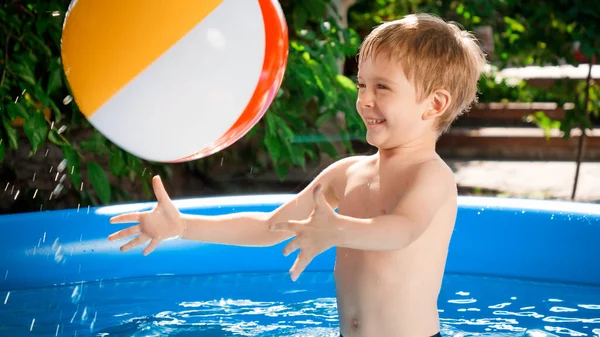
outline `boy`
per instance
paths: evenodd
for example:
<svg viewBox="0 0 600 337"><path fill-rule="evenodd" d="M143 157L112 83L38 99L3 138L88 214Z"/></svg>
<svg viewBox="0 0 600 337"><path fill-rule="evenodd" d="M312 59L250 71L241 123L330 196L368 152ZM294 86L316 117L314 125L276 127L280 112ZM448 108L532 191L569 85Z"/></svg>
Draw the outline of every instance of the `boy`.
<svg viewBox="0 0 600 337"><path fill-rule="evenodd" d="M476 97L477 83L486 58L470 34L434 16L419 14L407 16L401 20L385 23L374 29L360 46L357 109L367 128L366 141L379 149L375 155L345 158L329 166L304 190L292 200L270 213L241 213L218 216L194 216L180 214L169 198L159 178L155 176L153 183L158 203L152 211L119 215L111 219L112 223L135 222L139 224L112 234L109 239L114 240L141 233L120 249L125 251L151 240L143 253L148 254L164 239L173 237L223 244L254 246L274 245L295 236L283 250L286 255L298 249L300 254L289 272L295 281L313 258L331 247L337 247L335 277L341 335L376 337L382 336L409 337L439 336L440 327L437 306L450 238L453 231L457 208L457 192L453 172L435 152L435 144L438 138Z"/></svg>

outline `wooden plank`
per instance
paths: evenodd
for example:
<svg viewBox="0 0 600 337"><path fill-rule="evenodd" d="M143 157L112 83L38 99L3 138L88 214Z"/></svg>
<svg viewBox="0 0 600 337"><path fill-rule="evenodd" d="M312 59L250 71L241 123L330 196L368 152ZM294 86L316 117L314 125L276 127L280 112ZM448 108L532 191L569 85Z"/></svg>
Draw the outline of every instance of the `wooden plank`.
<svg viewBox="0 0 600 337"><path fill-rule="evenodd" d="M488 137L532 138L546 138L546 133L541 128L535 127L454 127L449 130L448 135L456 136L477 137L475 138ZM563 133L559 129L554 129L549 132L549 138L563 138ZM586 130L586 135L590 137L600 137L600 128L594 128L596 129ZM582 134L580 129L572 129L570 133L570 138L578 137Z"/></svg>
<svg viewBox="0 0 600 337"><path fill-rule="evenodd" d="M575 160L579 141L578 132L573 132L572 136L564 140L559 133L554 133L548 139L539 133L540 129L522 130L528 128L497 128L490 131L489 128L478 133L474 129L470 133L465 130L455 130L451 133L444 135L438 140L437 147L439 153L444 157L478 159L476 158L493 159L547 160ZM584 160L600 160L600 129L595 129L585 139Z"/></svg>
<svg viewBox="0 0 600 337"><path fill-rule="evenodd" d="M461 118L485 120L509 120L520 121L528 115L540 111L550 118L560 120L565 118L565 109L572 109L572 105L567 105L564 107L558 107L556 103L535 102L533 103L480 103L473 106L469 112L465 113Z"/></svg>

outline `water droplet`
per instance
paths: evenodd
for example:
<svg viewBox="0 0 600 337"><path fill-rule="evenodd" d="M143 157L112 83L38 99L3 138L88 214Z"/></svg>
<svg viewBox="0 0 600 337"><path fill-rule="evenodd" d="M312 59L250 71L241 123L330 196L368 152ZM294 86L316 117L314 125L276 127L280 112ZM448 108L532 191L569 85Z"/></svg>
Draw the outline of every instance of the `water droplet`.
<svg viewBox="0 0 600 337"><path fill-rule="evenodd" d="M40 211L42 211L43 207L43 205L40 205Z"/></svg>
<svg viewBox="0 0 600 337"><path fill-rule="evenodd" d="M90 205L88 205L87 210L87 214L89 214L90 210Z"/></svg>
<svg viewBox="0 0 600 337"><path fill-rule="evenodd" d="M11 291L7 292L4 303L4 305L6 305L10 295L10 292Z"/></svg>
<svg viewBox="0 0 600 337"><path fill-rule="evenodd" d="M5 276L4 280L6 280L8 275L8 270L6 270Z"/></svg>
<svg viewBox="0 0 600 337"><path fill-rule="evenodd" d="M60 324L58 324L56 330L55 336L58 336L59 328L60 328Z"/></svg>
<svg viewBox="0 0 600 337"><path fill-rule="evenodd" d="M53 169L53 167L52 165L49 171L49 173L52 173Z"/></svg>
<svg viewBox="0 0 600 337"><path fill-rule="evenodd" d="M36 176L36 172L35 174L34 172L32 181L35 181Z"/></svg>
<svg viewBox="0 0 600 337"><path fill-rule="evenodd" d="M67 95L63 100L63 104L66 105L67 105L72 102L73 98L71 95Z"/></svg>
<svg viewBox="0 0 600 337"><path fill-rule="evenodd" d="M43 157L47 157L48 153L49 153L49 149L46 149L45 156Z"/></svg>
<svg viewBox="0 0 600 337"><path fill-rule="evenodd" d="M83 182L81 182L80 187L80 191L84 190L83 189Z"/></svg>
<svg viewBox="0 0 600 337"><path fill-rule="evenodd" d="M65 159L63 159L59 164L57 167L57 171L60 172L61 172L65 169L67 164L67 160Z"/></svg>
<svg viewBox="0 0 600 337"><path fill-rule="evenodd" d="M57 170L54 181L56 182L57 181L60 174L59 170L58 172Z"/></svg>
<svg viewBox="0 0 600 337"><path fill-rule="evenodd" d="M53 192L51 192L49 198L49 200L51 200L53 195Z"/></svg>
<svg viewBox="0 0 600 337"><path fill-rule="evenodd" d="M67 127L68 126L64 125L60 127L57 132L59 134L63 133L67 128Z"/></svg>
<svg viewBox="0 0 600 337"><path fill-rule="evenodd" d="M97 317L97 310L94 315L94 317L90 325L90 330L93 331L94 327Z"/></svg>
<svg viewBox="0 0 600 337"><path fill-rule="evenodd" d="M146 168L144 168L142 174L141 173L142 177L143 177L146 171Z"/></svg>
<svg viewBox="0 0 600 337"><path fill-rule="evenodd" d="M51 124L50 129L53 129L54 127L54 123L56 122L52 121Z"/></svg>
<svg viewBox="0 0 600 337"><path fill-rule="evenodd" d="M78 310L76 310L71 319L70 322L72 324L78 312Z"/></svg>
<svg viewBox="0 0 600 337"><path fill-rule="evenodd" d="M58 195L63 189L64 185L60 183L55 187L55 188L52 193L54 195Z"/></svg>
<svg viewBox="0 0 600 337"><path fill-rule="evenodd" d="M9 184L9 182L7 182L7 183L4 190L6 192L8 188Z"/></svg>
<svg viewBox="0 0 600 337"><path fill-rule="evenodd" d="M224 157L222 157L220 162L220 166L223 166Z"/></svg>
<svg viewBox="0 0 600 337"><path fill-rule="evenodd" d="M78 202L77 211L78 213L80 209L80 205Z"/></svg>
<svg viewBox="0 0 600 337"><path fill-rule="evenodd" d="M54 17L60 16L60 12L58 11L53 11L52 14L53 18Z"/></svg>
<svg viewBox="0 0 600 337"><path fill-rule="evenodd" d="M10 194L12 195L14 191L15 185L12 185Z"/></svg>
<svg viewBox="0 0 600 337"><path fill-rule="evenodd" d="M78 303L81 297L81 289L80 285L77 285L73 290L71 297L73 303Z"/></svg>
<svg viewBox="0 0 600 337"><path fill-rule="evenodd" d="M43 233L42 242L46 243L45 242L46 238L46 232Z"/></svg>
<svg viewBox="0 0 600 337"><path fill-rule="evenodd" d="M34 326L35 320L35 318L33 318L32 321L30 328L30 333L32 331Z"/></svg>
<svg viewBox="0 0 600 337"><path fill-rule="evenodd" d="M17 191L14 197L14 200L16 200L20 192L20 190L17 190Z"/></svg>

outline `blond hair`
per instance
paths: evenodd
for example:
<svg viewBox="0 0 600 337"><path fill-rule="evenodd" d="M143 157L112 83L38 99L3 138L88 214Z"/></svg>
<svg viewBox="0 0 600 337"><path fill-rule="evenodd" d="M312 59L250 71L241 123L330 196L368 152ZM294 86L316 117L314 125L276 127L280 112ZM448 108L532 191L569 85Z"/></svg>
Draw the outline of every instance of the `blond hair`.
<svg viewBox="0 0 600 337"><path fill-rule="evenodd" d="M456 23L448 22L429 14L410 14L399 20L384 23L375 28L365 39L359 49L359 64L370 57L387 56L393 60L398 61L406 77L415 86L419 102L424 99L436 89L445 89L450 93L452 100L446 112L438 118L436 125L436 131L441 134L447 131L454 120L467 110L477 97L477 84L486 63L486 58L475 37L470 33L460 28Z"/></svg>

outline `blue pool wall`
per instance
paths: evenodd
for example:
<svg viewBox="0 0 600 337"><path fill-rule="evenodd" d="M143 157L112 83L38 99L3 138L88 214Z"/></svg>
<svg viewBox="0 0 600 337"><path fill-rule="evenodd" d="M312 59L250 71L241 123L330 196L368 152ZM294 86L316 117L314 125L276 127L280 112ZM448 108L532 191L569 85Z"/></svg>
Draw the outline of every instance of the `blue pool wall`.
<svg viewBox="0 0 600 337"><path fill-rule="evenodd" d="M0 216L0 290L12 290L93 281L165 275L183 275L246 272L287 272L291 266L297 254L284 257L281 253L286 242L270 247L239 247L182 240L165 241L149 256L142 256L142 246L122 254L118 248L127 241L108 242L107 235L128 225L109 224L109 217L126 212L151 209L154 203L138 203L92 208L86 208L5 215ZM554 282L600 285L600 205L571 202L464 196L459 198L459 208L455 230L450 244L446 272L517 278ZM214 215L235 212L271 211L294 195L252 195L175 200L182 213ZM334 265L335 249L330 249L314 259L307 269L314 271L331 271Z"/></svg>

